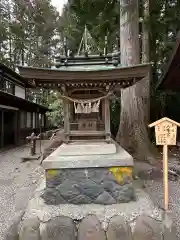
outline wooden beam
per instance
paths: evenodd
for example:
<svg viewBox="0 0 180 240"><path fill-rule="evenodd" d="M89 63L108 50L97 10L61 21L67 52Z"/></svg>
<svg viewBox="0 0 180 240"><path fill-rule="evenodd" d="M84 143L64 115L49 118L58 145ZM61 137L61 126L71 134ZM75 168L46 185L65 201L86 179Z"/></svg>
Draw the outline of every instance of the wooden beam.
<svg viewBox="0 0 180 240"><path fill-rule="evenodd" d="M96 94L77 94L75 93L71 95L72 98L79 99L85 99L83 100L96 98L102 97L105 95L103 94L98 93Z"/></svg>
<svg viewBox="0 0 180 240"><path fill-rule="evenodd" d="M109 98L105 98L104 104L105 116L105 128L106 140L109 141L110 141L111 134L110 125L110 109L109 102Z"/></svg>
<svg viewBox="0 0 180 240"><path fill-rule="evenodd" d="M71 94L77 91L82 90L87 90L85 91L90 90L96 90L104 94L107 94L107 91L106 93L105 88L93 87L89 88L91 87L87 87L82 89L81 87L77 88L74 88L70 87L72 88L68 90L69 94Z"/></svg>
<svg viewBox="0 0 180 240"><path fill-rule="evenodd" d="M68 143L69 139L70 128L69 113L69 100L65 98L63 99L64 111L64 131L65 141L67 141ZM64 94L66 95L64 96L68 96L67 90Z"/></svg>
<svg viewBox="0 0 180 240"><path fill-rule="evenodd" d="M70 136L105 136L105 132L103 131L85 131L77 130L74 130L70 131Z"/></svg>
<svg viewBox="0 0 180 240"><path fill-rule="evenodd" d="M105 99L102 99L101 103L102 109L102 119L104 123L105 121Z"/></svg>

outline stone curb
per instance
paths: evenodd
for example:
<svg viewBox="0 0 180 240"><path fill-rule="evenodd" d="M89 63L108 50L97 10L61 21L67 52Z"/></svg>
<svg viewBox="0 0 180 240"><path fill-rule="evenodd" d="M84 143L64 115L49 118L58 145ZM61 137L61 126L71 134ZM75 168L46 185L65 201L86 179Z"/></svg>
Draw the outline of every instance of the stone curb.
<svg viewBox="0 0 180 240"><path fill-rule="evenodd" d="M141 214L141 215L137 217L133 227L121 216L114 216L110 219L106 230L102 228L101 224L99 220L95 214L90 214L79 221L75 221L69 217L61 216L55 217L45 223L41 223L39 219L35 215L34 217L30 217L21 222L20 230L18 234L17 222L14 222L13 233L6 236L5 240L60 240L58 239L65 240L116 240L120 239L127 240L150 240L154 239L159 240L167 239L176 240L174 224L167 226L161 221L155 219L145 214ZM12 225L9 230L12 229ZM169 221L170 219L168 215Z"/></svg>

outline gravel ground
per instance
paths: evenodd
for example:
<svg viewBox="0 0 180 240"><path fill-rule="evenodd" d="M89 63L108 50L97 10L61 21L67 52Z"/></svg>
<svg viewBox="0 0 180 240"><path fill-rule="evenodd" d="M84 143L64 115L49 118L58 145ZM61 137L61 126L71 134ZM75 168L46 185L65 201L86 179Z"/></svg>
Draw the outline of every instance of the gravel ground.
<svg viewBox="0 0 180 240"><path fill-rule="evenodd" d="M2 240L5 238L3 236L5 231L8 227L10 222L16 213L23 211L27 205L28 201L32 197L33 193L37 186L41 175L43 174L43 170L41 166L39 166L39 160L28 162L21 162L21 157L25 156L29 153L29 149L26 145L21 147L19 147L1 152L0 153L0 240ZM37 154L39 150L37 147Z"/></svg>
<svg viewBox="0 0 180 240"><path fill-rule="evenodd" d="M29 200L31 199L35 189L37 188L39 180L43 173L43 170L41 166L39 166L39 161L21 162L21 157L25 156L29 153L29 149L26 145L18 148L11 149L0 153L0 218L0 240L4 239L3 235L16 213L23 211L26 207ZM175 182L171 181L169 183L169 208L177 228L177 239L180 239L180 205L179 201L180 197L180 180ZM163 183L159 180L154 181L146 181L146 191L151 197L151 198L156 206L163 207ZM37 153L39 150L37 147Z"/></svg>
<svg viewBox="0 0 180 240"><path fill-rule="evenodd" d="M176 226L177 230L177 238L175 239L179 240L180 238L180 203L179 198L180 200L180 180L175 182L173 181L169 181L169 211ZM164 200L163 183L161 180L157 181L151 180L153 181L147 181L145 185L146 185L146 190L147 192L150 196L155 205L156 205L162 208L164 207Z"/></svg>

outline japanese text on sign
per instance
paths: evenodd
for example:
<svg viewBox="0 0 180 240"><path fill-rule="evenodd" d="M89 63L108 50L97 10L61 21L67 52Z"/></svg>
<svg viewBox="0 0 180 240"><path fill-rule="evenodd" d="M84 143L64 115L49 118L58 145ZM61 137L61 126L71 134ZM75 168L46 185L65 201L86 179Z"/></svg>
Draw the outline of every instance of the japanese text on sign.
<svg viewBox="0 0 180 240"><path fill-rule="evenodd" d="M156 144L159 145L176 145L176 138L177 126L174 124L169 122L169 121L165 121L161 123L156 126L155 125L156 140Z"/></svg>

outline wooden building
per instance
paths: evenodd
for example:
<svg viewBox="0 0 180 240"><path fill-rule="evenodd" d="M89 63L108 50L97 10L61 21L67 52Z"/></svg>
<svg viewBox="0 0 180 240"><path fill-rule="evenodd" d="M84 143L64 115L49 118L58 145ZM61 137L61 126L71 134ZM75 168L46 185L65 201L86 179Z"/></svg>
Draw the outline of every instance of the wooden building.
<svg viewBox="0 0 180 240"><path fill-rule="evenodd" d="M24 142L27 136L32 133L32 131L40 132L40 128L42 128L42 132L46 127L46 118L45 114L48 109L40 105L27 100L27 88L33 88L32 84L11 69L4 65L5 64L0 63L0 148L4 147L8 145L20 144Z"/></svg>
<svg viewBox="0 0 180 240"><path fill-rule="evenodd" d="M122 67L119 63L119 59L120 53L115 54L95 55L76 56L74 57L62 56L58 57L56 67L52 69L25 67L19 67L19 69L21 76L29 80L34 80L36 87L51 88L55 88L62 92L62 96L64 103L64 129L66 142L73 141L96 140L109 141L111 136L110 121L110 108L109 99L111 95L113 95L116 89L124 88L128 87L147 76L149 74L151 66L150 64L142 64L129 67Z"/></svg>
<svg viewBox="0 0 180 240"><path fill-rule="evenodd" d="M180 53L180 31L177 36L176 42L173 50L169 60L166 66L165 67L157 87L158 90L169 90L173 91L178 92L180 91Z"/></svg>

